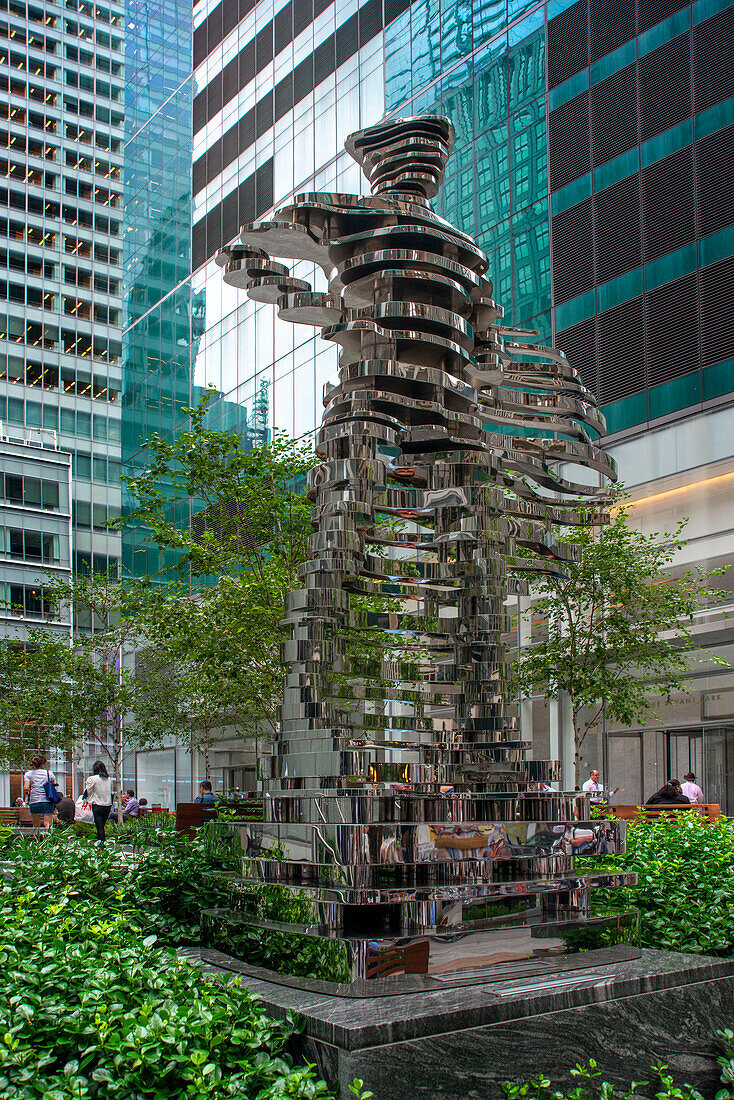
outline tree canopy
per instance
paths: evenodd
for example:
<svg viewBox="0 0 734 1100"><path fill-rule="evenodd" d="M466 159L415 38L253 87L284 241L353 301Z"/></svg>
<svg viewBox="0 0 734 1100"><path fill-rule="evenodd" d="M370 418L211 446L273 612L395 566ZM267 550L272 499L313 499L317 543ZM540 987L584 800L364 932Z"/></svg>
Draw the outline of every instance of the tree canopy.
<svg viewBox="0 0 734 1100"><path fill-rule="evenodd" d="M534 617L546 622L540 639L519 652L513 668L514 685L521 695L539 694L553 700L563 691L569 696L574 734L576 783L580 783L581 750L590 730L598 723L605 708L607 717L626 725L642 724L654 714L657 701L668 701L687 686L690 669L690 646L695 612L727 595L711 587L709 581L723 570L673 569L676 557L686 544L684 533L688 520L683 518L672 532L646 534L630 526L630 508L618 497L607 526L557 530L559 541L577 545L579 558L565 565L566 578L545 575L531 581Z"/></svg>

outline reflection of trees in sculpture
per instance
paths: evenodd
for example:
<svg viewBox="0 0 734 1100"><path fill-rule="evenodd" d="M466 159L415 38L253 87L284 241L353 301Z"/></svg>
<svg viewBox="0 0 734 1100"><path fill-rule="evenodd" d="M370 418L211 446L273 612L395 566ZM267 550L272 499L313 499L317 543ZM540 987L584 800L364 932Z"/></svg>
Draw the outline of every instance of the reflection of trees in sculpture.
<svg viewBox="0 0 734 1100"><path fill-rule="evenodd" d="M604 426L599 411L561 352L518 342L529 334L497 327L503 310L492 300L486 257L472 240L430 210L453 144L453 128L445 117L423 116L384 123L352 135L345 145L372 185L372 197L318 193L299 196L270 222L243 228L241 241L218 256L226 281L246 289L252 300L276 303L280 318L322 327L322 337L341 347L338 381L325 388L325 411L317 443L321 463L311 474L315 529L301 589L291 596L282 734L264 779L278 805L274 818L303 824L305 848L278 877L295 883L381 885L381 833L340 846L323 844L318 822L418 822L536 819L570 812L537 797L537 780L556 778L557 764L529 760L509 713L502 639L508 568L556 572L570 548L551 539L550 523L577 523L579 506L605 494L568 479L573 465L613 473L594 441ZM493 874L457 857L435 880L460 896L461 883L489 884ZM414 870L421 841L406 828L391 849L407 888L425 880ZM268 254L312 261L325 271L329 291L316 292ZM508 876L523 893L540 876L528 861ZM525 790L530 801L518 811Z"/></svg>

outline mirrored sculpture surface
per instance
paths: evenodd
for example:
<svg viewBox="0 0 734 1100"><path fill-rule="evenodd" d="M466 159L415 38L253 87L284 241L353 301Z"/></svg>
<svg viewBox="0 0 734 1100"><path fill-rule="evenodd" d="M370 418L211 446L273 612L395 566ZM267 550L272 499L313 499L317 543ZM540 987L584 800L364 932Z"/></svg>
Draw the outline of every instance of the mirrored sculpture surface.
<svg viewBox="0 0 734 1100"><path fill-rule="evenodd" d="M561 351L532 343L536 333L501 326L502 307L493 300L487 258L474 241L431 210L453 145L453 126L445 117L428 115L389 121L351 135L345 145L371 184L371 197L325 193L301 194L270 221L243 227L239 241L218 254L225 281L276 307L281 319L313 326L340 348L338 379L325 387L323 421L316 441L320 462L310 479L314 529L301 589L290 598L285 656L288 669L280 738L263 764L263 821L224 830L244 845L246 873L233 889L233 909L207 915L208 941L271 970L373 990L470 980L498 965L555 958L589 946L603 947L634 941L635 915L590 918L589 890L625 878L574 870L574 855L621 851L624 825L590 817L589 795L560 793L558 762L533 759L508 702L506 596L522 590L523 573L560 573L572 547L553 538L553 526L604 521L599 508L615 470L597 443L605 425L595 401ZM322 269L327 286L317 291L271 256L310 261Z"/></svg>

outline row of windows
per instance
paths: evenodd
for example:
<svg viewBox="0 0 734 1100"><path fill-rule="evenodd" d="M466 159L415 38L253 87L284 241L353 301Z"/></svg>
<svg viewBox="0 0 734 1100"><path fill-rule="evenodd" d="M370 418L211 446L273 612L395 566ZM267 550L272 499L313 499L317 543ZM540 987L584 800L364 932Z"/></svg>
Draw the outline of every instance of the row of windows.
<svg viewBox="0 0 734 1100"><path fill-rule="evenodd" d="M123 63L115 61L101 54L95 55L93 52L68 44L65 47L64 55L67 60L80 63L90 67L95 67L99 70L121 78L124 74Z"/></svg>
<svg viewBox="0 0 734 1100"><path fill-rule="evenodd" d="M39 586L28 586L4 582L0 582L0 613L25 618L48 619L60 621L60 615L56 602L51 594Z"/></svg>
<svg viewBox="0 0 734 1100"><path fill-rule="evenodd" d="M228 195L192 227L192 271L214 255L226 240L231 238L231 227L249 223L273 205L273 162L272 157Z"/></svg>
<svg viewBox="0 0 734 1100"><path fill-rule="evenodd" d="M90 77L85 74L73 71L65 70L65 82L68 86L119 102L123 95L123 89L108 82Z"/></svg>
<svg viewBox="0 0 734 1100"><path fill-rule="evenodd" d="M61 367L24 359L18 356L0 354L0 380L50 391L59 391L76 396L116 402L119 396L117 385L104 376L92 375L88 372L78 371L73 367ZM61 430L89 436L89 413L79 412L76 430L71 420L65 419L66 414L74 410L62 410ZM25 419L35 426L41 426L39 406L27 410ZM42 427L58 428L57 418L51 407L44 406L44 418L50 420ZM95 415L95 438L107 438L107 432L96 425L105 419ZM117 438L120 429L110 423L109 438ZM15 422L23 422L22 401L18 416Z"/></svg>
<svg viewBox="0 0 734 1100"><path fill-rule="evenodd" d="M31 4L26 5L22 0L0 0L0 10L27 19L32 22L40 23L53 28L57 25L58 16L44 8L39 8ZM114 26L122 26L122 14L105 7L91 4L86 0L65 0L66 9L83 14Z"/></svg>
<svg viewBox="0 0 734 1100"><path fill-rule="evenodd" d="M60 216L65 223L72 226L80 226L119 237L121 227L120 223L105 216L64 204L23 192L0 188L0 205L48 218L58 219Z"/></svg>
<svg viewBox="0 0 734 1100"><path fill-rule="evenodd" d="M0 217L0 237L20 241L26 241L31 244L56 250L57 246L57 233L29 222L23 222ZM93 247L91 241L64 235L63 242L65 253L87 259L93 258L98 262L113 265L120 265L120 250L96 242ZM95 275L95 288L114 294L120 293L118 281L100 274Z"/></svg>
<svg viewBox="0 0 734 1100"><path fill-rule="evenodd" d="M27 29L11 23L0 21L0 37L7 38L17 44L26 45L55 55L60 42L53 38L47 38L32 28Z"/></svg>
<svg viewBox="0 0 734 1100"><path fill-rule="evenodd" d="M59 67L11 50L4 45L0 45L0 63L9 64L15 71L26 71L36 76L44 77L49 80L56 80L60 71Z"/></svg>
<svg viewBox="0 0 734 1100"><path fill-rule="evenodd" d="M35 84L11 77L0 73L0 91L11 95L15 101L18 97L27 98L54 107L57 101L57 93L40 84ZM14 116L16 111L16 104L14 102L11 110ZM2 117L8 117L6 103L6 112Z"/></svg>
<svg viewBox="0 0 734 1100"><path fill-rule="evenodd" d="M28 110L14 102L0 101L0 117L20 126L28 126L42 131L48 134L56 134L60 120L52 116L46 116L39 112ZM121 138L114 137L107 132L95 129L93 125L64 122L64 135L68 140L89 144L94 143L98 148L108 152L120 153L122 148ZM0 79L0 92L2 89L2 84Z"/></svg>
<svg viewBox="0 0 734 1100"><path fill-rule="evenodd" d="M63 100L63 107L66 112L80 115L80 116L117 127L123 127L124 115L118 111L112 111L108 108L93 104L88 101L64 95Z"/></svg>
<svg viewBox="0 0 734 1100"><path fill-rule="evenodd" d="M73 522L76 527L89 529L91 527L100 531L109 530L108 523L120 518L120 508L104 503L93 503L82 501L75 501L73 505Z"/></svg>
<svg viewBox="0 0 734 1100"><path fill-rule="evenodd" d="M8 504L58 511L60 506L59 483L48 479L42 479L20 474L0 473L0 499Z"/></svg>
<svg viewBox="0 0 734 1100"><path fill-rule="evenodd" d="M55 565L60 562L60 539L58 534L49 534L38 531L29 531L13 528L7 528L0 526L0 554L4 554L16 560Z"/></svg>
<svg viewBox="0 0 734 1100"><path fill-rule="evenodd" d="M79 268L74 268L64 265L64 272L63 279L65 283L77 286L86 289L94 289L98 291L120 296L120 281L100 272L92 274L92 271ZM33 258L28 257L29 264ZM0 257L3 251L0 250ZM34 260L34 264L38 262Z"/></svg>
<svg viewBox="0 0 734 1100"><path fill-rule="evenodd" d="M93 338L90 334L63 328L60 330L57 325L43 324L33 321L25 321L22 317L0 315L0 338L40 349L58 351L84 358L117 365L120 361L122 350L120 341L97 335Z"/></svg>
<svg viewBox="0 0 734 1100"><path fill-rule="evenodd" d="M56 26L58 16L44 9L29 4L26 8L26 4L17 0L0 0L0 10L27 19L32 22L38 23L53 28Z"/></svg>
<svg viewBox="0 0 734 1100"><path fill-rule="evenodd" d="M118 37L105 32L65 18L64 25L64 30L66 34L78 37L83 40L90 42L94 42L99 45L117 52L122 52L123 40Z"/></svg>

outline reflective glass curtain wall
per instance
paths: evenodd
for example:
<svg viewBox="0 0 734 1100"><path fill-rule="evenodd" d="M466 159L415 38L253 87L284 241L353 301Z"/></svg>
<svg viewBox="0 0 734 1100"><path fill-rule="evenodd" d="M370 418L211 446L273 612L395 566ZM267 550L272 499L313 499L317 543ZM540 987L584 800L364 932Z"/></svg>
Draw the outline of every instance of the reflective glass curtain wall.
<svg viewBox="0 0 734 1100"><path fill-rule="evenodd" d="M490 255L495 292L512 324L528 324L549 336L552 322L557 342L604 402L610 433L726 399L734 392L734 328L729 304L734 290L734 193L729 185L734 159L734 6L724 0L698 0L689 6L677 0L552 0L548 4L420 1L385 30L387 109L393 113L439 108L451 115L457 128L457 146L444 199L446 213L479 238Z"/></svg>

